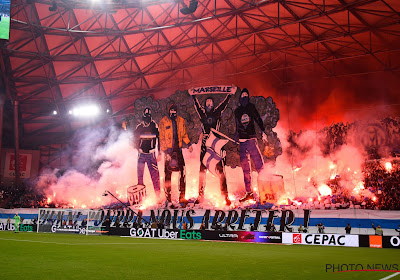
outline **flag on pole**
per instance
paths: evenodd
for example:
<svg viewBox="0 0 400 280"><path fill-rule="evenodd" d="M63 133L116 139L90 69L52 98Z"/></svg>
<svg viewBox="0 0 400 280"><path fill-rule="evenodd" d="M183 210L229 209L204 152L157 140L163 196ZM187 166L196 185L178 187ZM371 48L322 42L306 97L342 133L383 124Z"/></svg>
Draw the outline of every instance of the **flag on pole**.
<svg viewBox="0 0 400 280"><path fill-rule="evenodd" d="M211 173L217 176L216 171L216 165L223 159L222 152L223 151L221 151L223 147L229 140L218 138L217 138L213 132L210 132L209 138L207 140L205 146L206 144L206 153L203 159L203 163Z"/></svg>

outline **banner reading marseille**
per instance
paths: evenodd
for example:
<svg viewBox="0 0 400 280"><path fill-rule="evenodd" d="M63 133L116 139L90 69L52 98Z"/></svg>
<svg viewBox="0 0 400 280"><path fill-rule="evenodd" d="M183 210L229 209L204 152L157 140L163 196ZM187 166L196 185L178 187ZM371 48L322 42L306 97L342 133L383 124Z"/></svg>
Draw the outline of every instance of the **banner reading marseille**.
<svg viewBox="0 0 400 280"><path fill-rule="evenodd" d="M233 93L236 91L237 87L232 85L233 86L228 86L221 85L217 86L210 86L193 88L188 90L189 94L192 95L197 95L212 94Z"/></svg>

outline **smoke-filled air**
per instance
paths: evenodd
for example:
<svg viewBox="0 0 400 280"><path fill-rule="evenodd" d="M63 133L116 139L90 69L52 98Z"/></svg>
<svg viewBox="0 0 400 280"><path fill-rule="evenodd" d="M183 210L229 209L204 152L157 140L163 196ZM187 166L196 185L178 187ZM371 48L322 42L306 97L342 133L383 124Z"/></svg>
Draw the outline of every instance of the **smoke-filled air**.
<svg viewBox="0 0 400 280"><path fill-rule="evenodd" d="M303 115L304 106L296 106L297 97L292 96L286 101L275 92L271 92L280 114L278 123L270 127L270 132L276 133L281 153L271 157L265 152L269 144L260 141L265 163L261 172L252 171L252 187L257 199L261 197L258 189L272 184L272 192L276 195L275 202L267 203L248 201L245 205L270 208L282 205L309 208L319 205L347 205L357 204L385 208L390 201L382 196L382 182L392 180L392 173L398 172L398 162L392 158L398 153L400 135L399 128L399 119L390 117L391 111L386 109L386 116L370 113L366 116L365 111L359 111L358 115L365 119L357 119L357 112L352 111L338 112L330 111L325 117L322 109L328 111L337 105L328 105L332 100L332 93L327 96L313 112L307 112L310 117L316 112L321 116L315 121L302 119L296 120L296 116ZM70 153L71 165L65 170L47 168L43 170L36 186L47 198L46 203L61 207L94 208L117 203L116 199L111 196L102 196L107 190L123 202L128 203L127 188L138 183L137 174L138 151L133 146L134 129L123 130L118 119L109 126L81 129L73 138L73 147L65 153ZM193 202L199 194L200 140L199 119L194 115L192 99L178 108L178 113L188 121L189 137L193 143L193 153L184 147L183 151L186 167L186 199ZM228 143L226 174L229 196L232 203L229 207L240 207L239 198L245 193L243 173L238 160L238 146L232 143ZM132 128L136 125L140 119L143 107L150 106L154 110L153 118L157 124L165 113L165 104L170 101L180 102L180 92L164 100L140 99L135 106L136 112L131 116ZM227 207L220 189L219 179L207 171L204 202L195 207L220 208ZM163 205L157 200L147 166L143 177L147 195L140 207L146 209ZM250 100L259 108L262 119L268 122L269 104L275 105L264 98L255 98L253 93ZM223 118L226 123L233 122L232 113L237 105L237 94L230 102ZM172 199L176 204L178 200L178 172L172 172ZM161 186L161 198L165 200L163 189L164 175L164 157L158 164ZM229 124L223 132L233 138L235 133ZM259 88L260 96L270 96ZM336 116L337 120L332 122L332 115ZM377 179L376 173L384 174Z"/></svg>

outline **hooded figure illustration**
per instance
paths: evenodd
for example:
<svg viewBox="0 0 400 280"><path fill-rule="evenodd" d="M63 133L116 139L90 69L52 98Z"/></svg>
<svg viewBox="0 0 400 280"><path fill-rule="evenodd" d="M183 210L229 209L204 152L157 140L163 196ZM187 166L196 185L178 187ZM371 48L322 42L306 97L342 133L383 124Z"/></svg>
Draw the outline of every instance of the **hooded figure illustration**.
<svg viewBox="0 0 400 280"><path fill-rule="evenodd" d="M241 106L246 107L249 103L249 92L247 88L244 88L241 93L240 97L239 102Z"/></svg>
<svg viewBox="0 0 400 280"><path fill-rule="evenodd" d="M251 172L250 157L253 161L258 173L262 170L264 164L262 156L260 151L258 145L255 127L256 122L263 134L263 139L265 142L267 138L263 122L254 104L250 102L249 92L247 88L243 88L239 100L239 107L235 110L236 130L236 140L238 140L240 144L240 161L242 169L243 169L246 194L239 202L243 202L254 198L251 186Z"/></svg>
<svg viewBox="0 0 400 280"><path fill-rule="evenodd" d="M142 121L143 122L139 123L134 132L135 142L135 146L138 150L139 153L138 158L137 172L138 176L138 185L144 185L143 178L145 165L147 164L151 177L158 202L160 199L160 185L159 172L157 162L161 159L160 154L160 144L157 145L157 141L159 144L159 132L157 124L152 120L151 112L151 108L145 108L143 112ZM158 156L156 156L156 146L157 150Z"/></svg>
<svg viewBox="0 0 400 280"><path fill-rule="evenodd" d="M148 108L145 108L143 112L143 116L142 119L144 123L149 124L151 123L152 119L151 113L151 109L147 107Z"/></svg>

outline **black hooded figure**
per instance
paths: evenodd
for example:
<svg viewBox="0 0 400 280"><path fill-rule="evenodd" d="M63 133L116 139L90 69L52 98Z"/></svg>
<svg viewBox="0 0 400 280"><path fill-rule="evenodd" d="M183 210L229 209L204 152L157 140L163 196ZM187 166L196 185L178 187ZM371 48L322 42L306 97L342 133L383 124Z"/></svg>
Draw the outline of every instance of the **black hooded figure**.
<svg viewBox="0 0 400 280"><path fill-rule="evenodd" d="M236 139L239 140L240 146L240 162L243 170L246 193L244 197L239 202L243 202L247 200L254 199L254 196L251 187L251 166L249 157L251 157L258 173L262 170L264 164L262 156L258 146L255 127L255 121L263 133L263 140L266 141L266 135L264 131L265 129L261 118L254 104L250 103L249 91L244 87L240 96L239 103L239 107L235 110L236 130Z"/></svg>
<svg viewBox="0 0 400 280"><path fill-rule="evenodd" d="M203 163L203 159L206 153L206 142L209 137L212 128L219 131L220 127L220 122L221 116L228 104L232 94L236 93L233 91L232 93L228 94L224 100L216 107L214 105L214 101L212 97L207 97L205 101L204 107L200 105L198 100L193 94L194 105L199 117L202 124L202 131L203 135L202 139L200 159L199 187L199 195L195 203L200 203L204 201L204 196L206 173L207 167ZM219 175L221 192L225 199L225 202L228 207L231 203L228 196L228 192L225 172L224 167L224 158L216 166L216 173Z"/></svg>
<svg viewBox="0 0 400 280"><path fill-rule="evenodd" d="M143 113L142 122L138 124L134 133L135 141L135 146L138 150L138 163L137 168L138 180L138 184L143 185L143 176L146 162L150 173L154 188L158 202L160 199L160 185L159 172L157 162L161 159L160 154L160 145L156 145L159 140L159 133L157 124L152 120L150 108L145 108ZM158 155L156 158L156 147L157 146Z"/></svg>

